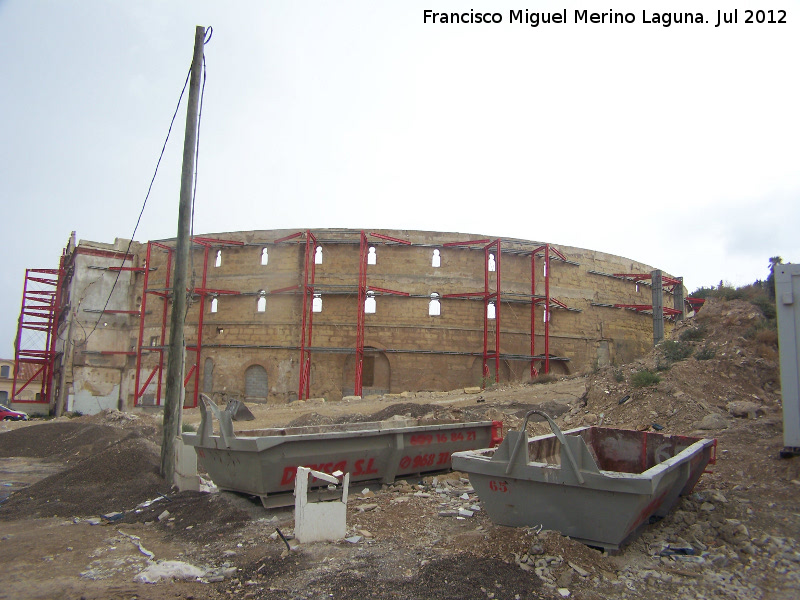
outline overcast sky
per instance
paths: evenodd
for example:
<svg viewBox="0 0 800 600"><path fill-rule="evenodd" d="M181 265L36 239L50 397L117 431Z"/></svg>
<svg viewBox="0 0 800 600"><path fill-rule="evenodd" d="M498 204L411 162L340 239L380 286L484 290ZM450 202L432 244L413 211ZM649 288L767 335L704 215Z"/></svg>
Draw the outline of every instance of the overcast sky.
<svg viewBox="0 0 800 600"><path fill-rule="evenodd" d="M207 74L202 118L195 233L281 228L386 228L448 231L520 238L592 249L632 258L684 278L689 291L723 281L738 285L766 278L769 256L800 262L800 77L800 0L740 4L737 23L716 27L717 10L732 11L736 5L726 0L561 1L271 0L252 1L0 0L0 193L5 257L0 268L0 356L12 358L25 268L55 268L72 229L80 239L107 242L131 236L190 64L196 24L214 28L205 50ZM135 239L142 242L176 236L185 99ZM424 23L424 10L499 12L502 24ZM567 23L535 26L510 22L510 10L566 11ZM575 23L575 10L633 12L634 24ZM665 26L644 22L665 11L700 11L710 23ZM746 10L764 6L787 23L745 24Z"/></svg>

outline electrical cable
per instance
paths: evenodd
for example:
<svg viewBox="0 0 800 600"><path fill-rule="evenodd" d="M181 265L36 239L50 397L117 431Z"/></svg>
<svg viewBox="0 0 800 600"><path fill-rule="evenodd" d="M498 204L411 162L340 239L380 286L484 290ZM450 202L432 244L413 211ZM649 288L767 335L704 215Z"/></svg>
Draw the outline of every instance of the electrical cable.
<svg viewBox="0 0 800 600"><path fill-rule="evenodd" d="M206 78L206 67L205 54L203 53L202 59L203 73L197 123L197 133L195 153L195 167L192 198L191 203L190 238L190 252L189 252L191 276L190 291L187 298L187 306L185 320L192 302L195 286L196 275L193 258L194 222L194 215L197 184L197 179L199 156L200 128ZM210 41L213 34L213 27L209 26L206 30L206 36L203 43L204 47Z"/></svg>
<svg viewBox="0 0 800 600"><path fill-rule="evenodd" d="M118 282L134 238L139 225L152 189L160 165L164 155L167 144L185 92L189 82L191 73L191 68L190 68L169 126L168 131L144 200L143 204L127 247L115 280L104 306L93 328L82 342L85 344L97 328L109 303L114 290Z"/></svg>
<svg viewBox="0 0 800 600"><path fill-rule="evenodd" d="M207 77L205 56L204 53L202 59L203 73L198 113L196 142L195 153L195 166L192 197L191 202L190 241L190 250L189 254L192 274L191 278L190 289L187 299L186 312L184 316L185 321L192 303L195 286L196 275L193 258L194 222L195 204L197 187L201 124L204 95L204 90ZM210 34L204 43L205 44L210 38Z"/></svg>

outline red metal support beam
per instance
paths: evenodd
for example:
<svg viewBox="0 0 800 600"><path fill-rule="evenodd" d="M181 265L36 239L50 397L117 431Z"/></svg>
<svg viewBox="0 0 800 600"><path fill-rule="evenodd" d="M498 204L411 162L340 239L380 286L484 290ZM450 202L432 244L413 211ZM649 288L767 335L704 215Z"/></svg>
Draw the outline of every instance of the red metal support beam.
<svg viewBox="0 0 800 600"><path fill-rule="evenodd" d="M495 383L499 382L499 365L501 318L501 242L499 238L484 246L484 288L483 317L484 325L483 348L483 388L490 374L488 361L493 358L495 366ZM495 316L494 349L489 352L489 330L488 307L492 300L495 300ZM495 291L490 293L490 276L489 265L490 249L495 251Z"/></svg>
<svg viewBox="0 0 800 600"><path fill-rule="evenodd" d="M207 288L203 287L195 288L194 291L197 294L201 296L210 295L240 295L240 291L227 290L219 289ZM204 254L207 254L207 250L206 250Z"/></svg>
<svg viewBox="0 0 800 600"><path fill-rule="evenodd" d="M66 252L60 258L59 269L26 269L15 348L14 379L12 385L11 402L37 402L50 404L53 396L53 380L55 368L57 333L58 321L56 317L61 313L62 307L61 297L65 272ZM22 399L17 396L40 376L41 378L40 399L32 401ZM22 337L24 331L34 331L46 334L43 342L28 341ZM33 376L26 378L20 387L17 383L24 379L22 366L26 364L40 365ZM52 289L36 290L30 288L32 284L51 286ZM33 343L39 347L23 347ZM42 277L48 274L52 277Z"/></svg>
<svg viewBox="0 0 800 600"><path fill-rule="evenodd" d="M614 304L613 306L617 308L621 308L634 310L638 312L649 311L653 309L653 305L639 304ZM669 316L675 316L683 313L681 310L668 307L663 307L663 313Z"/></svg>
<svg viewBox="0 0 800 600"><path fill-rule="evenodd" d="M137 350L135 371L134 400L134 406L138 406L138 401L141 396L139 389L140 372L143 347L143 336L147 294L151 253L153 244L152 242L148 242L144 268L144 277L142 298L140 308L141 316L139 324ZM144 388L149 384L149 379Z"/></svg>
<svg viewBox="0 0 800 600"><path fill-rule="evenodd" d="M372 232L369 235L376 238L396 243L406 245L411 245L410 241L400 239Z"/></svg>
<svg viewBox="0 0 800 600"><path fill-rule="evenodd" d="M283 288L276 289L269 292L271 294L276 294L285 293L298 290L302 286L298 285L290 286Z"/></svg>
<svg viewBox="0 0 800 600"><path fill-rule="evenodd" d="M535 302L536 292L535 288L536 280L536 271L535 267L536 257L536 253L535 251L531 253L531 296L530 319L531 330L530 339L530 352L531 356L530 369L530 374L531 378L537 377L539 373L535 365L535 358L534 360L536 346L535 339L535 333L536 329L535 324L536 320L535 315L536 300Z"/></svg>
<svg viewBox="0 0 800 600"><path fill-rule="evenodd" d="M545 289L545 302L544 325L545 335L544 346L545 344L544 352L545 356L544 369L545 374L549 374L550 370L550 349L549 345L550 339L551 304L550 289L550 244L545 245L544 267Z"/></svg>
<svg viewBox="0 0 800 600"><path fill-rule="evenodd" d="M300 356L300 369L298 393L298 399L305 400L309 399L310 388L311 354L310 348L312 343L313 325L313 303L315 280L315 270L316 264L314 258L317 242L316 237L307 229L304 253L304 259L302 309Z"/></svg>
<svg viewBox="0 0 800 600"><path fill-rule="evenodd" d="M170 246L157 242L150 241L148 245L145 264L141 312L142 317L140 322L135 379L135 389L134 406L138 405L140 399L156 373L158 374L155 400L157 405L161 404L164 361L164 353L162 348L155 349L159 356L157 365L153 370L143 386L139 387L142 354L147 348L144 344L143 338L147 299L150 294L162 299L160 331L160 341L162 345L166 337L166 328L170 296L169 292L155 291L149 291L149 276L151 271L152 257L152 248L155 247L166 252L165 284L168 291L171 278L172 260L174 249Z"/></svg>
<svg viewBox="0 0 800 600"><path fill-rule="evenodd" d="M193 237L192 242L200 245L209 246L216 245L239 246L243 246L244 242L239 241L225 240L213 238L201 237Z"/></svg>
<svg viewBox="0 0 800 600"><path fill-rule="evenodd" d="M645 273L614 273L613 276L629 279L634 281L637 283L641 281L651 280L653 275ZM673 287L677 285L682 285L682 281L680 279L664 276L662 274L662 283L666 287Z"/></svg>
<svg viewBox="0 0 800 600"><path fill-rule="evenodd" d="M368 290L385 294L402 296L406 296L406 297L410 296L410 293L404 292L383 288L372 286L368 286Z"/></svg>
<svg viewBox="0 0 800 600"><path fill-rule="evenodd" d="M360 244L358 292L357 319L356 346L354 395L358 396L362 396L364 342L365 328L365 298L366 300L368 243L365 233L362 231L360 235Z"/></svg>
<svg viewBox="0 0 800 600"><path fill-rule="evenodd" d="M484 245L492 241L488 239L482 239L480 240L463 241L455 242L451 242L443 244L442 243L442 247L472 246Z"/></svg>
<svg viewBox="0 0 800 600"><path fill-rule="evenodd" d="M274 243L280 243L292 240L302 236L303 232L301 231L275 240Z"/></svg>

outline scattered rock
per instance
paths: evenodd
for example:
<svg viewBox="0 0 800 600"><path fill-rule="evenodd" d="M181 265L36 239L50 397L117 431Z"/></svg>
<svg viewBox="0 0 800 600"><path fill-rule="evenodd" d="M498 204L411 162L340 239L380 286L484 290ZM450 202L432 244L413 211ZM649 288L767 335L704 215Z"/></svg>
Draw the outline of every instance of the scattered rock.
<svg viewBox="0 0 800 600"><path fill-rule="evenodd" d="M760 405L750 401L732 401L727 404L726 408L731 415L737 418L747 418L754 419L765 414L765 412Z"/></svg>
<svg viewBox="0 0 800 600"><path fill-rule="evenodd" d="M724 429L728 428L728 423L726 419L717 413L712 413L705 416L701 421L694 423L693 428L701 430L711 430Z"/></svg>

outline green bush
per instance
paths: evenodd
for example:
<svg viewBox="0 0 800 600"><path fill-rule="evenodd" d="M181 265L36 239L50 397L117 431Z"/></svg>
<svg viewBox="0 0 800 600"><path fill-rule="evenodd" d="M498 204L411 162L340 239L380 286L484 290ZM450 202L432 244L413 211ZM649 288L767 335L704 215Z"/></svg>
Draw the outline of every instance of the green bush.
<svg viewBox="0 0 800 600"><path fill-rule="evenodd" d="M758 297L752 300L752 303L758 307L762 312L765 317L769 320L775 320L777 317L777 311L776 306L774 301L762 296L763 297Z"/></svg>
<svg viewBox="0 0 800 600"><path fill-rule="evenodd" d="M185 422L181 424L181 428L182 432L187 433L193 433L197 430L195 428L192 424L186 423Z"/></svg>
<svg viewBox="0 0 800 600"><path fill-rule="evenodd" d="M691 356L693 352L693 348L688 343L672 340L667 340L661 343L661 351L666 359L671 362L679 362Z"/></svg>
<svg viewBox="0 0 800 600"><path fill-rule="evenodd" d="M695 356L696 360L700 361L714 359L716 352L716 348L705 346L696 353Z"/></svg>
<svg viewBox="0 0 800 600"><path fill-rule="evenodd" d="M682 341L699 341L705 338L707 331L704 325L700 325L702 326L688 328L681 332L679 339Z"/></svg>
<svg viewBox="0 0 800 600"><path fill-rule="evenodd" d="M631 384L637 388L645 387L657 385L661 380L660 375L648 370L642 370L633 374L631 378Z"/></svg>

